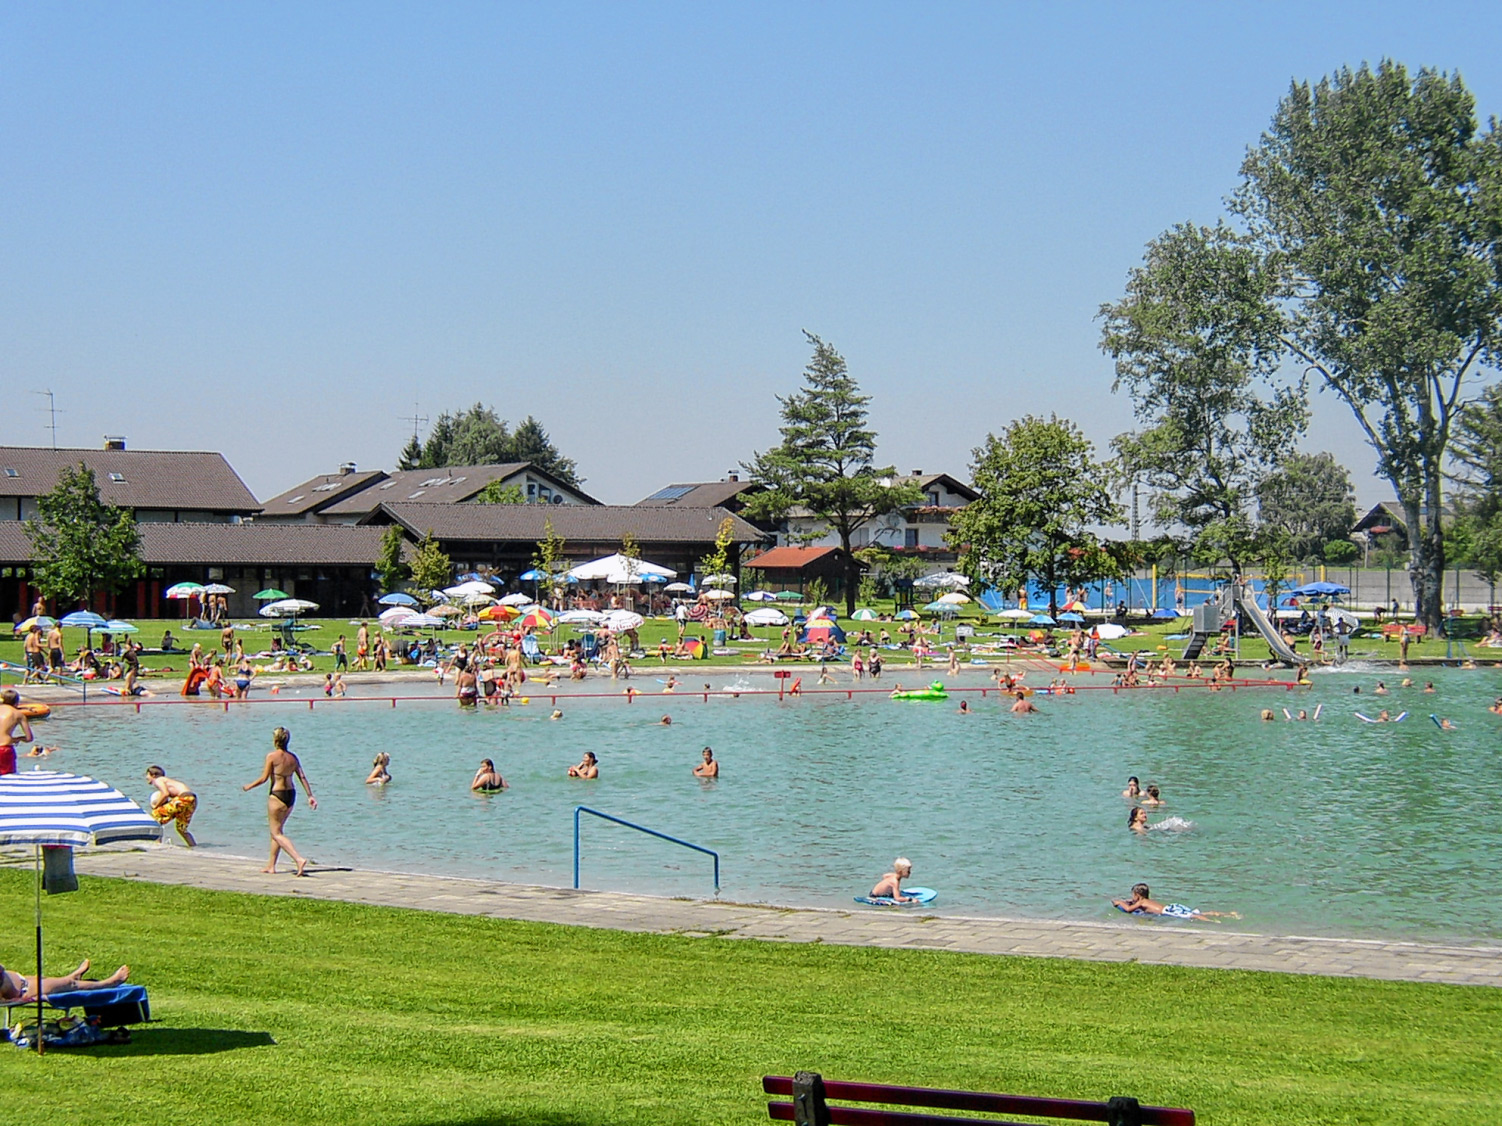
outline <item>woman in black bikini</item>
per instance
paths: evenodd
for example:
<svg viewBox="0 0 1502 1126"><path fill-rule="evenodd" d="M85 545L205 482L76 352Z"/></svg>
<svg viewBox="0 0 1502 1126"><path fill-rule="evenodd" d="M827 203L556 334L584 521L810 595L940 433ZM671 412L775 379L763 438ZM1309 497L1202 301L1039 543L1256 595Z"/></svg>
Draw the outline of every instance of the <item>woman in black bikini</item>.
<svg viewBox="0 0 1502 1126"><path fill-rule="evenodd" d="M246 792L270 780L268 800L268 818L271 842L269 863L262 871L268 874L274 873L280 853L284 850L296 863L298 876L304 876L308 861L299 854L283 830L297 798L293 778L301 781L311 808L316 810L317 804L298 758L288 749L291 734L285 727L277 727L273 733L273 751L267 755L261 775L253 782L242 787Z"/></svg>

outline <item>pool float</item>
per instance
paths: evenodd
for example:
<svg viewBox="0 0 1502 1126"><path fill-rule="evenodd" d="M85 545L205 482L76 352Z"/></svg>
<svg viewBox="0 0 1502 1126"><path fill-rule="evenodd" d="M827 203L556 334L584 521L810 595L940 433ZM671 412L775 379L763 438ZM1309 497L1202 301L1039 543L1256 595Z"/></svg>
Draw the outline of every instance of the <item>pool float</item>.
<svg viewBox="0 0 1502 1126"><path fill-rule="evenodd" d="M1405 711L1394 717L1390 717L1386 721L1376 718L1369 717L1361 713L1355 713L1356 717L1366 723L1371 724L1377 724L1385 722L1397 723L1402 721L1407 718L1409 712Z"/></svg>
<svg viewBox="0 0 1502 1126"><path fill-rule="evenodd" d="M899 901L891 897L855 896L854 901L863 905L908 907L927 905L938 895L934 889L919 887L902 888L904 896L910 897L910 900Z"/></svg>
<svg viewBox="0 0 1502 1126"><path fill-rule="evenodd" d="M935 681L928 688L911 690L899 690L891 693L890 698L894 700L948 700L948 694L941 682Z"/></svg>
<svg viewBox="0 0 1502 1126"><path fill-rule="evenodd" d="M22 715L30 719L44 719L50 716L52 710L49 705L39 702L26 702L19 704L18 709Z"/></svg>

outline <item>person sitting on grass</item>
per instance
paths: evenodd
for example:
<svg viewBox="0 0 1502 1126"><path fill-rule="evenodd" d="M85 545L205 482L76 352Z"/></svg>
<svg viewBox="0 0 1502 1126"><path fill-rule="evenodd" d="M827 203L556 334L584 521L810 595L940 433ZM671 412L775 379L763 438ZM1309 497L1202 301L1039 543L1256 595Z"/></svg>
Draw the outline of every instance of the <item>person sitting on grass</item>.
<svg viewBox="0 0 1502 1126"><path fill-rule="evenodd" d="M123 965L107 979L91 980L82 978L91 966L89 960L85 959L74 972L64 977L42 977L40 991L43 998L59 994L114 987L125 982L129 975L129 966ZM19 1006L37 1001L37 977L23 975L0 966L0 1003Z"/></svg>
<svg viewBox="0 0 1502 1126"><path fill-rule="evenodd" d="M1150 887L1144 883L1138 883L1132 887L1131 898L1126 900L1112 899L1113 906L1127 913L1160 916L1196 920L1227 918L1240 919L1240 914L1236 912L1203 911L1174 903L1165 905L1150 899Z"/></svg>

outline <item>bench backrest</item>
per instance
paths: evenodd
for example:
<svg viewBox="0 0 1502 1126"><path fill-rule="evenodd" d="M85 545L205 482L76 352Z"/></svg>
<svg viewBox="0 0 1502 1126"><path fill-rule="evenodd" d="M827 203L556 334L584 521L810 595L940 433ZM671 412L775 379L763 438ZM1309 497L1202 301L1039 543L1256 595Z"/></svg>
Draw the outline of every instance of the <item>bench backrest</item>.
<svg viewBox="0 0 1502 1126"><path fill-rule="evenodd" d="M1113 1126L1194 1126L1195 1115L1192 1109L1142 1106L1134 1098L1120 1097L1100 1102L823 1080L817 1073L799 1072L795 1077L763 1076L764 1092L787 1097L791 1101L769 1103L769 1118L807 1126L1006 1126L995 1119L976 1119L942 1115L915 1114L828 1104L829 1099L944 1110L1100 1122Z"/></svg>

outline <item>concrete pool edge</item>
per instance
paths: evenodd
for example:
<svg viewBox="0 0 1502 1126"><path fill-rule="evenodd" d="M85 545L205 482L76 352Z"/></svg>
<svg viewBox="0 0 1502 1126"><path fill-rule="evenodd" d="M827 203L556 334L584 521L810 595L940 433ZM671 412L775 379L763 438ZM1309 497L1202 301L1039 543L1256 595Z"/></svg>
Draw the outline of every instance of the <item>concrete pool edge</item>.
<svg viewBox="0 0 1502 1126"><path fill-rule="evenodd" d="M143 849L109 849L77 854L77 870L89 875L261 895L275 895L647 933L1058 958L1450 984L1502 987L1502 948L1429 944L1401 941L1251 934L1206 924L1189 926L948 916L891 911L788 907L660 897L349 868L314 869L312 879L261 875L258 860L160 846Z"/></svg>

